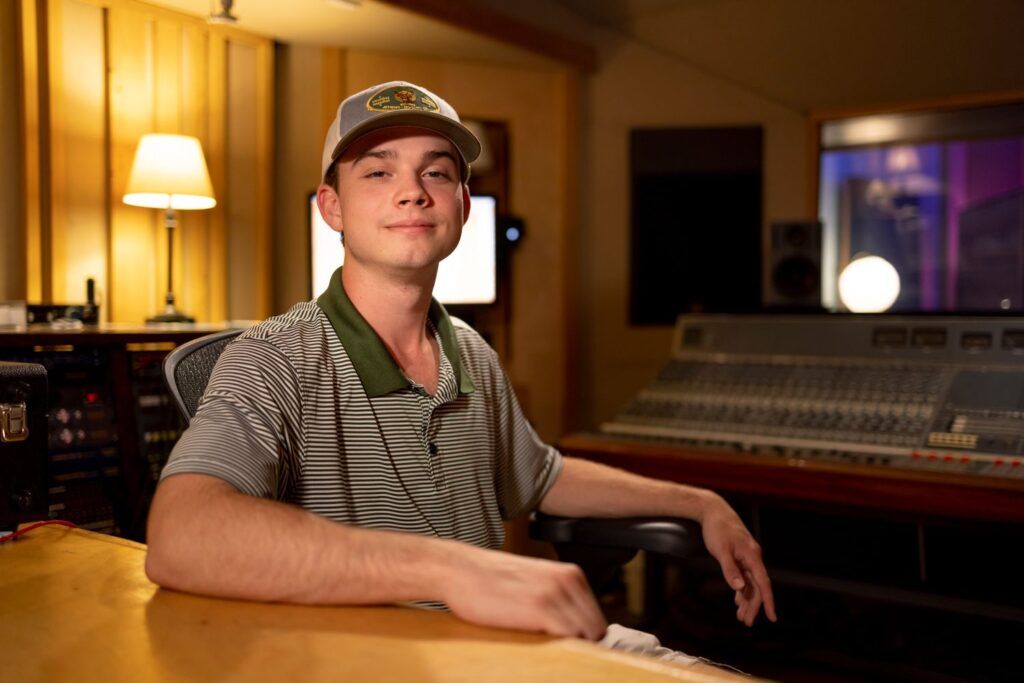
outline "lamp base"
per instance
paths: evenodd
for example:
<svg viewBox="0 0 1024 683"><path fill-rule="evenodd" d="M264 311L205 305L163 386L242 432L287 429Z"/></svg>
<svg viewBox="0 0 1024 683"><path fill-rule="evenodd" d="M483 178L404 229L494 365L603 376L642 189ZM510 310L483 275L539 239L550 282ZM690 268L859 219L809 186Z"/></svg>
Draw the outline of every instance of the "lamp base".
<svg viewBox="0 0 1024 683"><path fill-rule="evenodd" d="M195 319L189 316L176 311L174 312L168 312L150 317L146 319L146 324L173 323L194 323Z"/></svg>
<svg viewBox="0 0 1024 683"><path fill-rule="evenodd" d="M170 280L168 283L168 290L165 297L165 304L163 312L146 319L146 324L175 323L194 323L195 319L182 313L176 308L175 301L175 296L173 292L170 288ZM172 272L172 264L169 259L168 268L168 273ZM169 238L168 243L168 253L170 253L172 242Z"/></svg>

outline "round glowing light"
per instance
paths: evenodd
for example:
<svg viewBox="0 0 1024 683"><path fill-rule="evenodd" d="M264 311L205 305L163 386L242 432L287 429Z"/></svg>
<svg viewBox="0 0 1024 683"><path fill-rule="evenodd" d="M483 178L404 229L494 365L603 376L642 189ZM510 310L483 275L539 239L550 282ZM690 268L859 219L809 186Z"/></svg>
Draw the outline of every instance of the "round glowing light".
<svg viewBox="0 0 1024 683"><path fill-rule="evenodd" d="M900 280L896 269L886 260L877 256L862 256L853 260L845 267L840 275L838 283L840 298L848 310L857 313L874 313L883 312L890 308L899 296L900 288Z"/></svg>

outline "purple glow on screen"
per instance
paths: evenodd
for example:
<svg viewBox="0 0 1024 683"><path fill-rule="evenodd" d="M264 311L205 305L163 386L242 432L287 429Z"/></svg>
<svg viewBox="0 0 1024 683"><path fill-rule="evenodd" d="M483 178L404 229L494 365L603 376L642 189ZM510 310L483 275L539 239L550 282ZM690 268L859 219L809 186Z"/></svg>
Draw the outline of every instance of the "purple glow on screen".
<svg viewBox="0 0 1024 683"><path fill-rule="evenodd" d="M964 140L908 145L885 145L824 151L821 156L819 208L825 228L824 276L834 284L842 267L860 253L870 253L888 259L900 273L901 293L891 311L1024 311L1024 135L991 139ZM823 292L826 306L839 309L834 288L827 282Z"/></svg>

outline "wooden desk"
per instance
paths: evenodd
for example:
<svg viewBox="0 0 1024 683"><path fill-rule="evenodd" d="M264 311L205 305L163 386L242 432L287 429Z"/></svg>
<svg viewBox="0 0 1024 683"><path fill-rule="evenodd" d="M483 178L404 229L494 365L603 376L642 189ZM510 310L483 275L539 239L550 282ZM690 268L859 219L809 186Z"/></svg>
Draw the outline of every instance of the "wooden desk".
<svg viewBox="0 0 1024 683"><path fill-rule="evenodd" d="M7 681L272 681L507 681L518 683L537 681L682 681L710 682L751 680L702 666L683 668L605 649L587 642L475 627L446 614L398 607L359 608L274 605L204 598L159 589L144 576L145 545L81 530L47 527L0 546L0 680Z"/></svg>

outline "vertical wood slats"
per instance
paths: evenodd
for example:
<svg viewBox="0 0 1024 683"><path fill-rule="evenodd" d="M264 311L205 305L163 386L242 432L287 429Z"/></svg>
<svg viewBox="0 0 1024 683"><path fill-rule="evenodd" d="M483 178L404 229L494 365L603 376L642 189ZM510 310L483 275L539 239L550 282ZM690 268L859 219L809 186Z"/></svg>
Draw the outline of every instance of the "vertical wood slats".
<svg viewBox="0 0 1024 683"><path fill-rule="evenodd" d="M240 31L216 29L197 19L132 0L22 0L20 12L23 93L22 97L28 297L33 301L83 301L85 276L96 277L105 319L137 323L161 309L166 285L166 235L160 211L126 206L121 200L139 137L148 132L187 133L201 139L220 206L212 211L179 212L179 230L175 231L174 287L181 309L201 320L221 321L229 317L263 317L269 313L270 168L272 143L272 42ZM246 104L233 112L255 131L245 143L252 148L252 158L243 169L228 154L224 133L233 127L225 102L228 89L234 87ZM243 292L241 316L229 310L228 272L235 273L239 281L262 283ZM255 54L247 70L230 74L225 51L237 43ZM227 197L231 177L248 174L247 192ZM233 224L224 208L233 203L249 220Z"/></svg>
<svg viewBox="0 0 1024 683"><path fill-rule="evenodd" d="M209 249L207 257L207 268L209 275L209 289L210 315L212 320L228 320L228 289L227 282L228 252L226 222L226 198L224 194L227 185L226 178L227 172L225 135L227 130L226 119L226 90L223 86L223 79L214 75L226 73L226 43L217 31L211 31L208 37L208 72L211 76L207 84L208 118L208 153L207 160L214 190L218 197L218 203L209 213Z"/></svg>
<svg viewBox="0 0 1024 683"><path fill-rule="evenodd" d="M86 278L95 278L99 293L106 292L108 240L106 132L105 13L102 7L73 0L49 0L49 20L55 40L49 42L50 83L59 83L61 87L50 89L51 234L52 297L57 301L84 301L86 297Z"/></svg>
<svg viewBox="0 0 1024 683"><path fill-rule="evenodd" d="M121 198L128 179L136 145L142 134L153 130L153 46L156 38L153 20L133 6L115 6L110 9L110 35L118 38L108 43L111 132L111 193L109 199L112 216L111 245L111 294L109 302L111 320L137 322L152 314L158 294L154 237L156 218L153 211L123 204Z"/></svg>
<svg viewBox="0 0 1024 683"><path fill-rule="evenodd" d="M48 32L46 22L45 0L23 0L19 3L20 55L22 69L21 104L21 136L23 143L23 174L25 247L26 255L26 296L31 302L50 298L49 212L48 203L42 200L49 192L48 180L41 171L44 157L49 151L46 95L47 89L44 85L47 71L46 45Z"/></svg>

